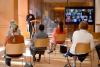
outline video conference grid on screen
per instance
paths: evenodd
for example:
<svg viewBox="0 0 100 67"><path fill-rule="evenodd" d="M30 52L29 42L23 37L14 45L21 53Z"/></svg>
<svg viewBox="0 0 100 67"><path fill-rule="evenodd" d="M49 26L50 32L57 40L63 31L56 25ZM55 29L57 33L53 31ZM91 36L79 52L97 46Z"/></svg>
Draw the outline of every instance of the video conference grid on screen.
<svg viewBox="0 0 100 67"><path fill-rule="evenodd" d="M84 9L77 9L71 8L69 9L65 9L65 21L66 23L70 22L68 23L72 22L77 24L81 21L87 21L87 22L92 24L94 21L94 11L93 13L94 9L90 8L88 9L82 8Z"/></svg>

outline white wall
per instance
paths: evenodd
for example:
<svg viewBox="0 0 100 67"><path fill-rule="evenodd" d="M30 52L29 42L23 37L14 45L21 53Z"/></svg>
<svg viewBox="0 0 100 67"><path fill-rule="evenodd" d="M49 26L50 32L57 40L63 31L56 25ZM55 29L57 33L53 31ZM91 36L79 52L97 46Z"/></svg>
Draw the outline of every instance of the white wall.
<svg viewBox="0 0 100 67"><path fill-rule="evenodd" d="M95 32L100 32L100 0L95 0Z"/></svg>

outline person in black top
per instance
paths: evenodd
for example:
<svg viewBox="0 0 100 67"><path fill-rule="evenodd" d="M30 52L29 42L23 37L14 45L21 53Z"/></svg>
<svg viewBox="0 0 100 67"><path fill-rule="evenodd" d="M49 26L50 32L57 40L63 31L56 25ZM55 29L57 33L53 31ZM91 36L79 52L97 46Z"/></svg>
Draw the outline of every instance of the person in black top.
<svg viewBox="0 0 100 67"><path fill-rule="evenodd" d="M28 22L29 26L30 38L32 37L32 29L34 28L34 24L33 20L35 20L35 18L33 14L29 13L26 17L26 21Z"/></svg>

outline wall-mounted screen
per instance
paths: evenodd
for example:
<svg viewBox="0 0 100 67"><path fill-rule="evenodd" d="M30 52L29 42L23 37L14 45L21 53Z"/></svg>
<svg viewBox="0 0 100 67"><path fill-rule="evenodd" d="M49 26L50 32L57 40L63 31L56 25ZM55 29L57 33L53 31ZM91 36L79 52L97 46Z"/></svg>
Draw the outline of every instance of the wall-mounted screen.
<svg viewBox="0 0 100 67"><path fill-rule="evenodd" d="M78 24L82 21L87 21L89 25L90 24L94 24L95 22L95 11L93 7L66 7L65 10L65 24L69 24L67 23L71 24L70 23Z"/></svg>

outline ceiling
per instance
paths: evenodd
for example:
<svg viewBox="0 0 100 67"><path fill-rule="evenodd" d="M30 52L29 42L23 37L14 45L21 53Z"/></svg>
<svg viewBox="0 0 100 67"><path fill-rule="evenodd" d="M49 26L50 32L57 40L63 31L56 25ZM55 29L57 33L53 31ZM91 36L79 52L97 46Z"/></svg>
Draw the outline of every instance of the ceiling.
<svg viewBox="0 0 100 67"><path fill-rule="evenodd" d="M93 1L95 0L44 0L44 3L47 5L52 6L51 9L58 11L60 11L65 10L63 9L67 6L87 6L91 5L89 6L93 5ZM89 4L90 3L92 4Z"/></svg>
<svg viewBox="0 0 100 67"><path fill-rule="evenodd" d="M68 2L90 2L94 0L92 0L68 0ZM67 2L67 0L44 0L44 2Z"/></svg>

